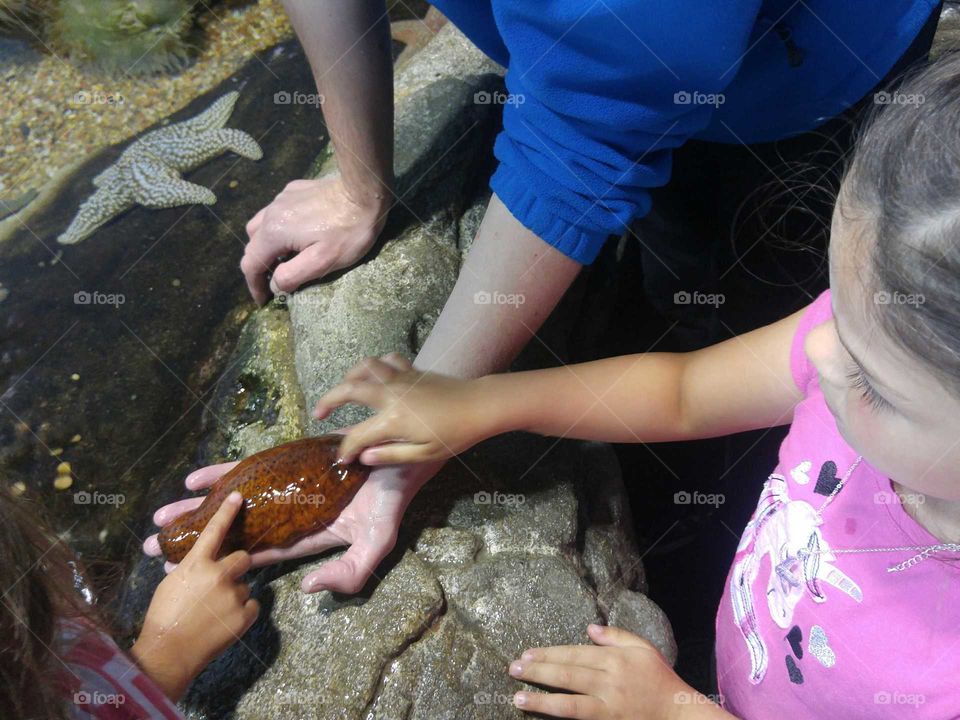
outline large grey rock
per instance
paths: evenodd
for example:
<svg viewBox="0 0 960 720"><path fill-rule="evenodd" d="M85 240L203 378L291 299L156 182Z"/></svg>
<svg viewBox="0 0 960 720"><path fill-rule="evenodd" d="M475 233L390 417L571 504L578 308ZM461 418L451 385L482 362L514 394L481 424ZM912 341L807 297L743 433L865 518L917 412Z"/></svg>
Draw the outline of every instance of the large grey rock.
<svg viewBox="0 0 960 720"><path fill-rule="evenodd" d="M328 592L305 596L299 589L300 578L330 558L314 559L295 569L273 568L260 575L253 594L263 602L264 619L198 679L186 701L189 717L290 718L486 718L523 717L511 705L512 693L526 686L505 673L509 662L530 646L587 643L586 624L607 621L649 638L672 663L677 655L670 628L660 608L639 592L637 571L596 586L580 545L588 531L618 535L619 554L604 559L604 567L639 568L639 558L624 528L630 526L628 512L606 525L586 526L599 484L589 464L610 475L602 490L622 507L623 495L611 448L604 445L511 434L489 440L448 464L410 504L394 554L379 568L367 591L356 597L336 596Z"/></svg>
<svg viewBox="0 0 960 720"><path fill-rule="evenodd" d="M957 51L960 47L960 11L955 3L947 3L943 7L931 49L930 55L931 59L936 60L946 53Z"/></svg>
<svg viewBox="0 0 960 720"><path fill-rule="evenodd" d="M407 229L398 237L391 238L376 257L333 282L315 286L294 295L290 302L296 345L297 372L309 407L363 357L398 351L412 358L426 338L456 280L459 266L454 215L441 210L424 225ZM364 416L355 407L339 408L329 420L315 430L332 429L356 422Z"/></svg>

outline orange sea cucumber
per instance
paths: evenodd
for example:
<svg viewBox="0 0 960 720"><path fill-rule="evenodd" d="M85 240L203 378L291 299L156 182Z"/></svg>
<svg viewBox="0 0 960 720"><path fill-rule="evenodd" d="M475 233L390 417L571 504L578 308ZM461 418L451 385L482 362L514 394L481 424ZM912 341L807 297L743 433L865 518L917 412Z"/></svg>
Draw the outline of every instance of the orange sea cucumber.
<svg viewBox="0 0 960 720"><path fill-rule="evenodd" d="M368 477L370 468L355 462L344 465L336 463L341 435L324 435L290 442L248 457L218 480L198 507L180 516L160 530L158 539L162 552L168 561L179 563L193 546L205 526L227 496L236 489L243 496L243 504L222 547L222 555L239 548L250 551L287 546L334 521Z"/></svg>

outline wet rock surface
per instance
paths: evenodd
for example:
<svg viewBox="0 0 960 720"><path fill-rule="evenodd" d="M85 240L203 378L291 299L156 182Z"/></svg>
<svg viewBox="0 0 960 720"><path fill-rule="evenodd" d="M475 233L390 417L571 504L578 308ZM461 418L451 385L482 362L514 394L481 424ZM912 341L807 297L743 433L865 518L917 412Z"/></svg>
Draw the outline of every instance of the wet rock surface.
<svg viewBox="0 0 960 720"><path fill-rule="evenodd" d="M512 694L525 686L506 674L508 664L529 646L587 643L586 624L608 621L648 637L672 662L676 652L669 624L661 610L642 594L642 569L635 547L622 537L622 553L606 559L622 569L598 589L581 546L588 528L621 536L631 518L610 515L605 526L587 512L599 484L615 488L620 476L608 474L615 461L608 446L513 434L488 440L447 465L417 496L406 515L396 547L358 597L300 592L302 576L337 554L264 570L254 580L254 594L263 604L263 617L248 634L198 678L184 704L190 718L486 718L523 717L512 705Z"/></svg>

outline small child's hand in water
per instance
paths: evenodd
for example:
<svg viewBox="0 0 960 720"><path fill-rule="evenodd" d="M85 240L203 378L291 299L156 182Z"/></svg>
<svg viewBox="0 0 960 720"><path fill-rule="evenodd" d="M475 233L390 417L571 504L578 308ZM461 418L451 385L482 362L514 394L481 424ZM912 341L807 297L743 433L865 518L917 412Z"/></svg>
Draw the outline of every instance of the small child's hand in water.
<svg viewBox="0 0 960 720"><path fill-rule="evenodd" d="M341 459L346 462L356 459L367 465L380 465L445 460L463 451L492 434L483 399L475 381L463 380L437 374L415 371L408 360L396 353L379 358L367 358L346 374L340 384L333 388L320 399L314 411L314 417L321 420L337 407L352 402L378 410L375 416L350 428L340 446Z"/></svg>
<svg viewBox="0 0 960 720"><path fill-rule="evenodd" d="M182 562L158 585L146 614L140 636L130 652L144 671L173 699L178 700L199 672L243 635L255 621L259 612L259 603L250 597L250 587L240 579L252 567L249 553L239 550L218 559L222 543L242 503L241 495L234 491L223 502Z"/></svg>
<svg viewBox="0 0 960 720"><path fill-rule="evenodd" d="M673 670L653 645L641 637L617 627L588 625L588 634L596 645L581 645L531 648L508 667L511 675L526 682L567 691L563 693L517 692L514 697L514 704L523 710L549 716L585 720L671 720L678 718L717 718L732 717L684 682Z"/></svg>

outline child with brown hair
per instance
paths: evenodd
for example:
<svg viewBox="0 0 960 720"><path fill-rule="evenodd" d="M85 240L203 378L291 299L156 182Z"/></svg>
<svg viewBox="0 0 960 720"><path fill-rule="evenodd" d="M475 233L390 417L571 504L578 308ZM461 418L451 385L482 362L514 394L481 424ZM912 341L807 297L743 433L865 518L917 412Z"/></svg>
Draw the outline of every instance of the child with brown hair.
<svg viewBox="0 0 960 720"><path fill-rule="evenodd" d="M125 655L108 635L99 616L75 585L82 579L70 549L40 522L23 499L14 497L6 487L0 488L0 588L0 705L10 720L58 720L66 718L101 718L113 720L156 718L183 718L175 705L196 675L241 636L256 620L260 607L241 578L250 567L250 554L240 550L218 559L221 544L240 507L240 494L234 493L226 499L184 561L158 585L147 612L139 638Z"/></svg>

